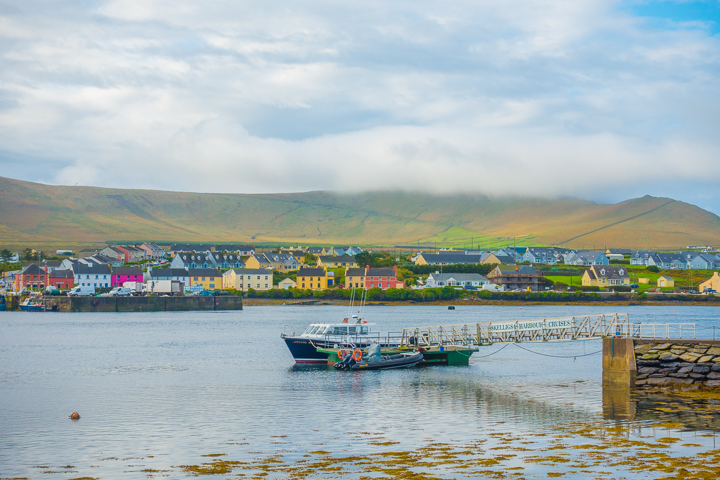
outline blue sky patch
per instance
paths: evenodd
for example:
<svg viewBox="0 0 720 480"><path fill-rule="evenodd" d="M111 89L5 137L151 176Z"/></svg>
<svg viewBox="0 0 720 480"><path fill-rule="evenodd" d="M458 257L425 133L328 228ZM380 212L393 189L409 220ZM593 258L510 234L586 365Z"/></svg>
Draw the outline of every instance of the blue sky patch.
<svg viewBox="0 0 720 480"><path fill-rule="evenodd" d="M696 28L706 30L715 34L720 33L720 1L715 0L701 1L683 1L662 0L658 1L627 1L622 8L637 16L646 17L653 20L653 25L659 28L673 29L684 28Z"/></svg>

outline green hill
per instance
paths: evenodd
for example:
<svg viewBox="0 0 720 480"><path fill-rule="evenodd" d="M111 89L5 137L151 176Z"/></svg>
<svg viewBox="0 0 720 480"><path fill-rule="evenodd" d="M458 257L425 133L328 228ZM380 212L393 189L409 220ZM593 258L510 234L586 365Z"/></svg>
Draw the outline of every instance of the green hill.
<svg viewBox="0 0 720 480"><path fill-rule="evenodd" d="M491 198L480 195L435 196L421 193L373 192L354 194L319 192L284 194L210 194L42 185L0 177L0 245L11 247L31 245L46 249L95 243L152 240L160 243L200 241L305 244L415 245L419 242L442 245L493 247L500 245L565 245L571 247L644 247L662 249L680 248L693 244L713 244L720 238L720 217L692 205L666 198L645 197L608 205L577 199Z"/></svg>

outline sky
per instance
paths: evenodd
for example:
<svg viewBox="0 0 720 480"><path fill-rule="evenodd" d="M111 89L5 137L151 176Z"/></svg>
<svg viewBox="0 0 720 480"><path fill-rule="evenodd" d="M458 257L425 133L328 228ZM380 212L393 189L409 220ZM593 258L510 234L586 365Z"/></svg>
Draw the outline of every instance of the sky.
<svg viewBox="0 0 720 480"><path fill-rule="evenodd" d="M76 0L72 2L0 0L0 176L51 184L235 193L396 190L438 193L476 192L492 196L578 197L605 203L649 195L679 198L720 215L720 0L694 1L588 0L414 1L296 1Z"/></svg>

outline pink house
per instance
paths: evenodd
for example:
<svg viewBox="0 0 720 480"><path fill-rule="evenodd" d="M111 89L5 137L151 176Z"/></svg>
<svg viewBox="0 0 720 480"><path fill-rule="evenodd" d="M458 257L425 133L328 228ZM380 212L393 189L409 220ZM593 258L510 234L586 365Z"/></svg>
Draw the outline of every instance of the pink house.
<svg viewBox="0 0 720 480"><path fill-rule="evenodd" d="M378 287L384 290L391 288L405 288L404 282L398 281L397 278L397 266L393 266L392 268L372 268L366 267L364 280L366 289Z"/></svg>
<svg viewBox="0 0 720 480"><path fill-rule="evenodd" d="M143 273L141 268L137 267L112 267L111 284L114 287L122 286L126 282L143 282Z"/></svg>

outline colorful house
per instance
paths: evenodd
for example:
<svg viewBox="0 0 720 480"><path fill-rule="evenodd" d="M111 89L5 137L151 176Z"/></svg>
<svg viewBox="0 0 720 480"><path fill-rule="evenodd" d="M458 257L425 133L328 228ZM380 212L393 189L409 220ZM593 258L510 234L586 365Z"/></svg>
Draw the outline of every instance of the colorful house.
<svg viewBox="0 0 720 480"><path fill-rule="evenodd" d="M320 290L324 290L328 288L328 272L322 268L300 268L297 274L296 281L297 287L303 289Z"/></svg>
<svg viewBox="0 0 720 480"><path fill-rule="evenodd" d="M711 290L717 293L720 289L720 276L718 272L714 272L713 276L707 281L700 284L699 288L699 292L702 293Z"/></svg>
<svg viewBox="0 0 720 480"><path fill-rule="evenodd" d="M15 275L15 290L18 292L25 288L30 289L43 289L47 284L47 273L35 264L29 264L21 270L21 272Z"/></svg>
<svg viewBox="0 0 720 480"><path fill-rule="evenodd" d="M200 285L205 290L210 291L222 289L223 285L223 275L219 270L207 268L201 268L199 269L190 269L188 272L190 279L190 286Z"/></svg>
<svg viewBox="0 0 720 480"><path fill-rule="evenodd" d="M346 288L362 288L366 289L373 288L379 288L386 290L389 288L405 288L404 283L397 280L397 266L389 268L372 268L368 267L362 268L350 268L346 269L345 278L345 284Z"/></svg>
<svg viewBox="0 0 720 480"><path fill-rule="evenodd" d="M109 264L99 264L95 263L89 264L78 262L74 267L75 280L74 283L81 286L92 286L95 288L103 288L110 287L111 279L111 268Z"/></svg>
<svg viewBox="0 0 720 480"><path fill-rule="evenodd" d="M74 283L74 273L70 270L55 270L49 273L48 286L53 286L60 290L69 289L73 287Z"/></svg>
<svg viewBox="0 0 720 480"><path fill-rule="evenodd" d="M285 278L278 283L278 289L283 289L287 290L288 289L296 288L297 284L297 283L290 278Z"/></svg>
<svg viewBox="0 0 720 480"><path fill-rule="evenodd" d="M585 271L582 278L582 286L596 286L602 288L616 286L630 286L630 279L628 271L624 266L594 265L591 268Z"/></svg>
<svg viewBox="0 0 720 480"><path fill-rule="evenodd" d="M673 278L668 276L662 276L658 278L657 282L657 286L661 288L668 288L675 287L675 282Z"/></svg>
<svg viewBox="0 0 720 480"><path fill-rule="evenodd" d="M237 268L228 270L222 274L222 289L232 289L246 292L250 288L257 290L268 290L273 288L273 271L270 269L262 269Z"/></svg>
<svg viewBox="0 0 720 480"><path fill-rule="evenodd" d="M317 262L317 267L330 268L351 268L358 267L354 256L332 256L328 255L326 256L319 256Z"/></svg>
<svg viewBox="0 0 720 480"><path fill-rule="evenodd" d="M143 282L143 270L139 267L112 267L111 284L114 287L122 286L126 282Z"/></svg>

